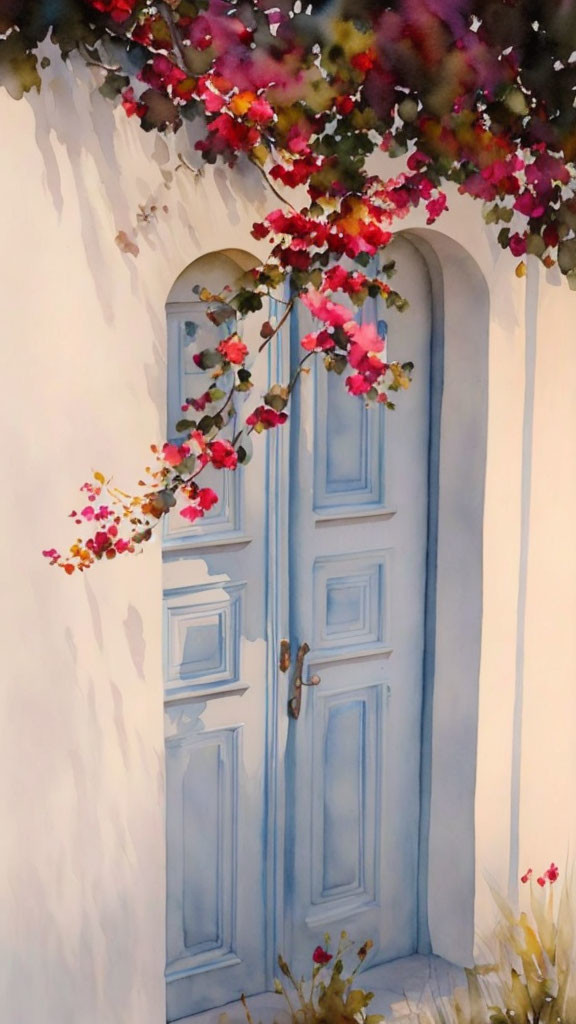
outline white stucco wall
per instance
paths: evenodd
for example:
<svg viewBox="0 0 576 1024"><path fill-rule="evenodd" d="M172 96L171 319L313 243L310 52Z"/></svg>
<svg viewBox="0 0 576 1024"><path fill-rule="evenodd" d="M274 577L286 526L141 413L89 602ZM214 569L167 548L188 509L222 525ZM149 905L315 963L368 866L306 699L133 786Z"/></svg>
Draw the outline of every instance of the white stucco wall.
<svg viewBox="0 0 576 1024"><path fill-rule="evenodd" d="M112 475L119 486L133 486L148 458L147 443L162 439L165 378L164 302L177 274L196 257L215 248L257 249L248 229L267 205L274 206L255 170L234 175L219 166L196 182L187 170L179 170L166 190L162 172L169 169L169 152L185 147L183 134L170 141L146 135L97 95L86 71L73 91L67 73L57 65L41 94L17 103L0 93L5 142L0 159L2 215L1 476L4 485L0 540L2 653L0 773L2 797L0 965L0 1007L10 1024L160 1024L164 1019L164 808L159 544L150 544L143 554L68 579L41 559L41 548L66 545L74 528L65 515L77 501L77 488L94 468ZM482 227L479 206L451 196L451 212L436 226L470 252L486 279L490 293L488 434L484 526L483 606L476 799L476 926L482 931L493 917L484 877L506 886L509 872L513 734L520 735L520 862L540 869L574 849L573 781L576 755L576 540L576 404L574 400L576 296L554 276L533 268L525 281L514 277L514 262ZM522 489L522 455L531 447L524 423L524 363L527 309L529 330L536 331L536 377L531 492ZM138 233L139 259L120 253L113 237L135 225L138 202L170 207ZM525 644L517 651L523 492L530 516L527 550ZM455 956L454 942L441 927L441 908L436 909L435 951ZM431 780L437 800L443 800L441 759L435 758ZM520 686L522 716L514 725L514 707ZM462 332L476 312L462 309ZM402 227L424 225L419 214Z"/></svg>

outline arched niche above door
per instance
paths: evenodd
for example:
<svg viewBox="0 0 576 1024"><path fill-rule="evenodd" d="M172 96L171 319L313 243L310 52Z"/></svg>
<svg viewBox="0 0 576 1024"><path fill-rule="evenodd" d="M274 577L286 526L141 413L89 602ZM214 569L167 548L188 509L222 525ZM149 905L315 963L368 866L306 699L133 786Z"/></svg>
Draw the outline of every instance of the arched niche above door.
<svg viewBox="0 0 576 1024"><path fill-rule="evenodd" d="M193 289L197 287L205 288L217 295L227 286L235 290L242 285L244 279L254 267L260 263L254 255L244 250L236 249L225 249L207 253L190 263L180 274L172 286L167 299L167 304L195 301L196 295Z"/></svg>

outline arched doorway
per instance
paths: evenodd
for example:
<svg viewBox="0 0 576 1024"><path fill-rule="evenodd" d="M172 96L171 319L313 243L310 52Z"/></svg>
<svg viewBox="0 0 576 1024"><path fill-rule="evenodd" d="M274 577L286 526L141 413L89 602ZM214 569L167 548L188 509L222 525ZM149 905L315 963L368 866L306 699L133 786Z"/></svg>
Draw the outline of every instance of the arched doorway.
<svg viewBox="0 0 576 1024"><path fill-rule="evenodd" d="M355 938L374 940L373 964L428 948L428 878L439 848L429 851L432 681L436 666L440 400L439 365L430 352L442 348L443 311L432 301L440 285L433 255L417 240L402 236L394 242L399 269L394 286L412 302L407 315L368 303L362 315L387 320L391 358L415 360L416 380L392 414L368 409L344 393L343 381L320 368L306 380L292 408L289 426L260 440L249 468L210 484L224 486L215 517L191 528L174 519L165 536L166 720L168 831L168 1019L172 1020L271 987L277 951L282 951L298 971L308 969L310 952L326 933L347 929ZM187 354L217 341L191 288L248 268L248 254L215 254L191 266L171 294L169 305L169 399L175 416L194 375ZM287 377L305 326L301 309L258 370L256 391ZM311 647L302 669L322 677L320 685L305 691L298 721L286 713L301 644ZM281 639L290 639L292 664L286 673L279 667ZM246 344L258 347L258 325ZM444 928L436 911L435 935Z"/></svg>

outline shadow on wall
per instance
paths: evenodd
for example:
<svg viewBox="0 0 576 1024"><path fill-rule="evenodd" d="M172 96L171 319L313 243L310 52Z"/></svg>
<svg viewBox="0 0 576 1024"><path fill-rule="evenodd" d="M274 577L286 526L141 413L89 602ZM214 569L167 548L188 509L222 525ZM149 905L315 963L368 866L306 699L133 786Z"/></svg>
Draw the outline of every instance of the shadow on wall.
<svg viewBox="0 0 576 1024"><path fill-rule="evenodd" d="M68 204L79 206L82 242L106 323L114 323L115 311L112 299L117 272L108 249L111 217L114 225L113 235L122 230L146 254L154 254L155 276L165 276L164 296L181 268L207 248L195 227L195 211L217 202L211 227L218 223L224 235L252 217L252 211L265 204L270 196L259 172L245 161L234 172L232 188L229 170L221 167L210 170L210 196L198 175L206 167L193 147L199 135L196 127L186 123L174 137L144 132L98 93L99 71L92 72L74 54L68 62L73 68L64 67L57 50L47 43L43 48L53 64L44 74L41 92L27 94L25 100L33 110L36 123L36 141L44 162L45 184L60 221ZM142 289L142 261L139 265L130 253L119 254L129 275L132 293L145 301L147 288ZM148 309L160 336L164 333L162 310ZM158 210L149 220L143 219L140 204L148 211L153 204ZM181 150L191 169L183 167L178 155ZM60 149L65 152L68 166L64 164Z"/></svg>

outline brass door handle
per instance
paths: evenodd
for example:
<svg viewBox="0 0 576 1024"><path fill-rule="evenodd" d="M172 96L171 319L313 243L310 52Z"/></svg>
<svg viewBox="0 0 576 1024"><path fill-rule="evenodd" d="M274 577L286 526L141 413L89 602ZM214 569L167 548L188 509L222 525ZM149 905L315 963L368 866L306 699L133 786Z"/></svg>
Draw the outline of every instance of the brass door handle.
<svg viewBox="0 0 576 1024"><path fill-rule="evenodd" d="M291 688L291 694L288 703L288 711L290 716L295 719L299 717L301 708L302 686L315 686L319 685L321 681L320 676L314 675L306 682L302 680L304 659L309 652L311 647L305 642L299 646L296 657L295 670Z"/></svg>

